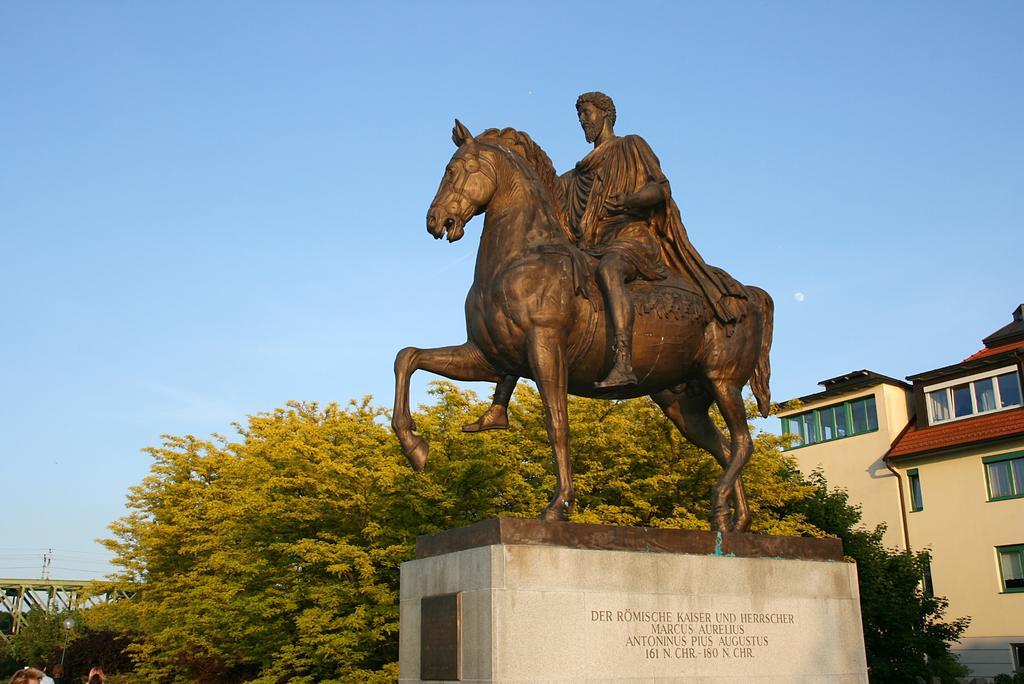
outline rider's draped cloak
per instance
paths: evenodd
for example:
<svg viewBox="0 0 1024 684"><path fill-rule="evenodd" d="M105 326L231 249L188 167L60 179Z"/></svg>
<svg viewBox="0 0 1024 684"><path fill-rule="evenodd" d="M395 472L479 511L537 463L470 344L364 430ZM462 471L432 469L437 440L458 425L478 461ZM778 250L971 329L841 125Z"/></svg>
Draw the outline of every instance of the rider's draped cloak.
<svg viewBox="0 0 1024 684"><path fill-rule="evenodd" d="M599 145L560 179L566 203L569 228L581 248L597 257L613 253L625 259L635 267L640 277L650 280L660 280L667 276L666 266L696 284L707 298L717 318L723 322L735 321L736 316L729 310L728 297L744 297L740 286L717 269L710 268L691 244L658 159L647 143L638 135L611 138ZM653 181L661 188L665 201L649 209L631 210L628 214L609 216L604 205L611 194L633 194Z"/></svg>

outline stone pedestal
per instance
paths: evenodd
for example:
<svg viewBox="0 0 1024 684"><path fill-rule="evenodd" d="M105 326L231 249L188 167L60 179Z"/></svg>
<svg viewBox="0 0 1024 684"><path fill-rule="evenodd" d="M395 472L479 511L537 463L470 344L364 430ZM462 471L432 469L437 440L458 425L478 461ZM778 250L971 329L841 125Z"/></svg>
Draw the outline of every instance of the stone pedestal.
<svg viewBox="0 0 1024 684"><path fill-rule="evenodd" d="M867 678L855 564L844 562L839 541L541 522L504 518L418 539L418 558L401 566L400 682L447 681L510 683L545 682L678 682L867 683Z"/></svg>

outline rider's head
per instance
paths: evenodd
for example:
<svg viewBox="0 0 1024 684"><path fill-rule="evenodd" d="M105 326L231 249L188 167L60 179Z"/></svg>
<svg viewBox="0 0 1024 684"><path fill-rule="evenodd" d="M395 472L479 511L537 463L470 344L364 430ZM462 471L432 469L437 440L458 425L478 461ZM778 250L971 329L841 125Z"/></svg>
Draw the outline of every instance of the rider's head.
<svg viewBox="0 0 1024 684"><path fill-rule="evenodd" d="M616 120L616 111L612 98L601 92L596 91L585 93L579 96L576 103L578 113L583 103L591 103L604 112L608 118L611 125L614 125Z"/></svg>
<svg viewBox="0 0 1024 684"><path fill-rule="evenodd" d="M616 112L614 104L611 98L602 92L586 92L579 96L576 103L576 107L580 120L581 125L589 142L596 140L602 126L603 122L588 116L588 112L596 110L602 114L610 127L614 126L616 118Z"/></svg>

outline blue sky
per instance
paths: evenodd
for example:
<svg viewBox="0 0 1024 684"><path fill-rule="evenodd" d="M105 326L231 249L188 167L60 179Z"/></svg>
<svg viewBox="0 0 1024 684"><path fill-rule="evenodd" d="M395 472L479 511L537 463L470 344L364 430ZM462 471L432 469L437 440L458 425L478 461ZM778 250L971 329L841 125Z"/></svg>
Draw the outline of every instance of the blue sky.
<svg viewBox="0 0 1024 684"><path fill-rule="evenodd" d="M898 377L956 362L976 350L1024 299L1019 273L1024 173L1023 4L1012 2L834 2L699 3L465 3L9 2L0 4L0 290L5 312L0 327L0 461L11 514L0 538L0 576L38 577L42 550L54 548L53 576L92 577L104 568L98 539L123 511L125 491L147 474L149 459L139 451L163 434L231 433L231 423L295 400L346 401L369 394L390 406L393 356L403 345L434 346L464 341L462 303L471 279L480 218L454 246L429 239L423 218L451 152L449 133L456 115L472 130L509 125L529 131L563 172L588 151L573 110L577 94L599 88L616 99L619 133L643 134L660 158L693 241L706 260L768 290L777 301L772 394L779 400L814 391L820 379L863 367ZM428 375L414 379L414 399L424 401Z"/></svg>

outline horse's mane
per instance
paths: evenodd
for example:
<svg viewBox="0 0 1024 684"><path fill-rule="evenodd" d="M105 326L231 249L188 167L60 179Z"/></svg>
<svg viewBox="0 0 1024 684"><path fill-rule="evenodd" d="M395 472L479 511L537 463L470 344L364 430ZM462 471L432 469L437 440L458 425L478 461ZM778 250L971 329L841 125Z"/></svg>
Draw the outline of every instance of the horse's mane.
<svg viewBox="0 0 1024 684"><path fill-rule="evenodd" d="M552 162L546 153L527 133L510 127L500 129L494 128L486 129L476 137L479 141L496 143L516 153L537 176L546 193L549 204L562 228L567 231L566 207L562 197L563 193L560 180Z"/></svg>

